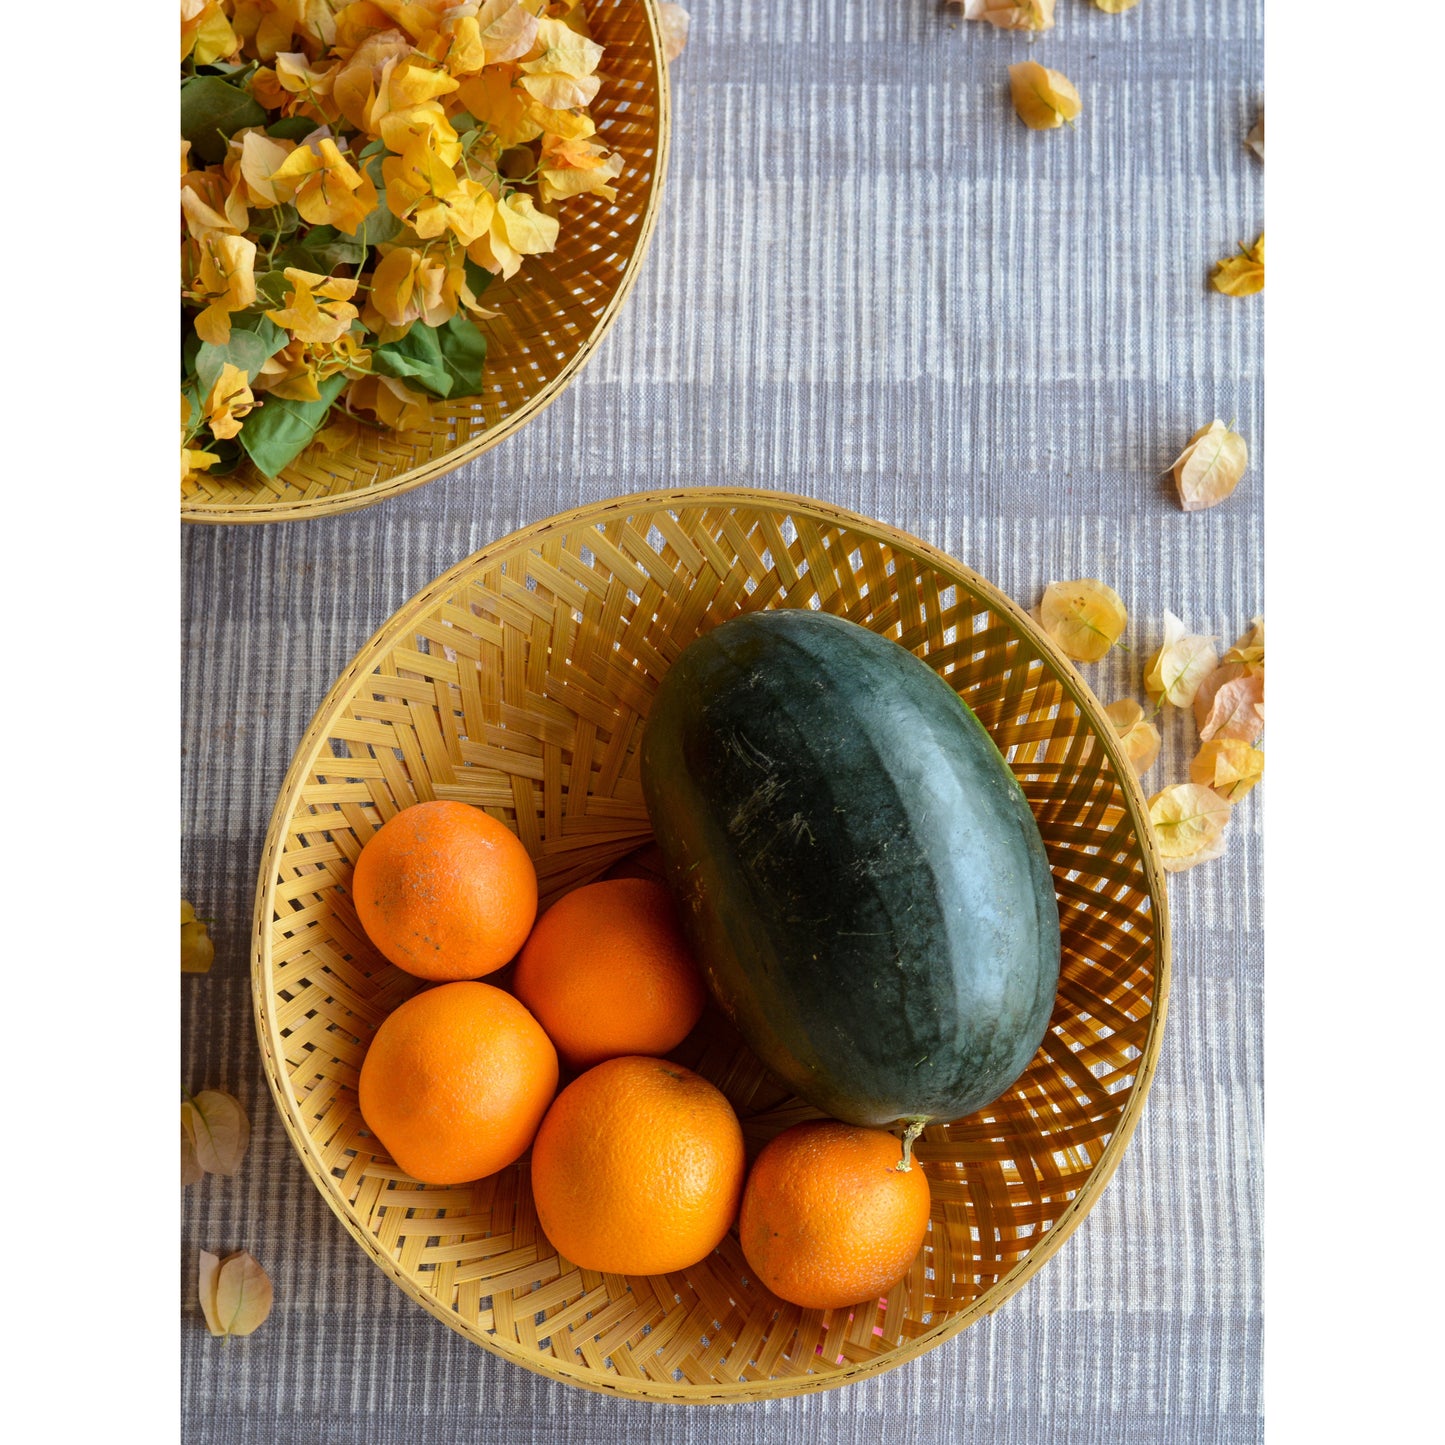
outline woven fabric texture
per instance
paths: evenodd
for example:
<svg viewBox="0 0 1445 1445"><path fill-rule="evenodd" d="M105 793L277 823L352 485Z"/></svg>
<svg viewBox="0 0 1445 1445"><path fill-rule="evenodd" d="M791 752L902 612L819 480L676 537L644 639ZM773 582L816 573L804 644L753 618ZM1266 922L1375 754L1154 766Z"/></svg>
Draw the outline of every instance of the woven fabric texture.
<svg viewBox="0 0 1445 1445"><path fill-rule="evenodd" d="M671 485L749 485L815 496L904 528L952 554L1029 607L1051 579L1101 577L1129 604L1128 648L1082 671L1103 702L1135 695L1167 607L1227 645L1262 611L1263 297L1228 299L1207 287L1211 264L1263 229L1263 166L1242 144L1263 99L1263 0L1147 0L1120 17L1059 0L1056 28L1036 41L973 23L939 0L797 6L692 0L692 39L674 69L674 149L654 246L624 313L578 382L524 431L461 471L373 509L310 523L184 530L182 892L212 924L219 952L211 974L181 979L182 1083L234 1092L250 1110L255 1138L239 1175L191 1185L182 1201L182 1439L189 1445L589 1445L593 1442L998 1442L1013 1445L1233 1445L1261 1440L1262 787L1238 808L1226 857L1170 881L1174 979L1160 1067L1137 1134L1098 1204L1039 1275L998 1311L916 1362L836 1392L733 1407L670 1407L603 1398L534 1376L471 1345L404 1297L346 1236L293 1153L263 1079L250 1009L250 927L261 842L292 751L332 681L388 615L454 562L514 528L586 501ZM193 1296L197 1253L250 1249L274 1277L277 1305L261 1331L226 1346L208 1336ZM1193 431L1214 417L1233 422L1251 444L1250 471L1227 504L1184 515L1162 474ZM1073 131L1028 133L1008 103L1007 65L1029 57L1068 74L1085 104ZM1170 711L1147 792L1187 777L1194 723Z"/></svg>

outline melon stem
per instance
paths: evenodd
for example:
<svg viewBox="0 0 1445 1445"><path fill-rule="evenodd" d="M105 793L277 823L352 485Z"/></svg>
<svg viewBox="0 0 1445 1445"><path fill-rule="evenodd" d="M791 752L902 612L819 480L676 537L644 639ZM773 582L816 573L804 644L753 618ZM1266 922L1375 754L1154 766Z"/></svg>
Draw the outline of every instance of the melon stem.
<svg viewBox="0 0 1445 1445"><path fill-rule="evenodd" d="M912 1167L911 1151L914 1140L918 1138L928 1121L927 1118L915 1118L909 1124L902 1138L902 1156L900 1162L893 1167L901 1172L910 1172Z"/></svg>

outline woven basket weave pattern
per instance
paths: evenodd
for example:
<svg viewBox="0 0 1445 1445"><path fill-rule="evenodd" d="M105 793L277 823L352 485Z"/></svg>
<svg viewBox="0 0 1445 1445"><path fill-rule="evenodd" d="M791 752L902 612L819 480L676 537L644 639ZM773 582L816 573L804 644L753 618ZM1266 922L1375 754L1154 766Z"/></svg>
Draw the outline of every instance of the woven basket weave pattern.
<svg viewBox="0 0 1445 1445"><path fill-rule="evenodd" d="M588 194L562 202L557 250L528 260L513 279L490 286L481 301L498 316L481 324L489 342L481 396L430 402L425 427L402 433L347 422L351 438L339 452L311 448L273 480L247 465L226 478L201 476L182 485L181 518L193 522L231 523L302 519L364 507L444 475L504 439L560 395L601 341L637 274L654 222L666 157L669 126L668 74L659 49L655 0L589 0L587 11L594 37L605 47L601 88L590 109L601 140L622 155L627 165L616 183L615 201Z"/></svg>
<svg viewBox="0 0 1445 1445"><path fill-rule="evenodd" d="M346 1225L408 1292L466 1336L527 1366L593 1388L693 1401L800 1393L902 1363L998 1305L1044 1260L1096 1197L1132 1129L1152 1072L1167 989L1167 931L1161 874L1143 823L1143 800L1090 693L1019 611L976 576L911 538L824 505L762 493L681 493L611 502L537 526L460 564L394 618L336 684L296 757L273 819L258 892L255 980L258 1023L274 1092L303 1160ZM604 1277L560 1259L537 1227L525 1161L471 1187L425 1187L403 1175L367 1133L356 1104L356 1075L373 1030L420 982L383 962L359 929L347 891L352 865L369 835L402 806L437 797L479 805L516 830L537 864L543 904L623 861L651 838L637 774L640 732L660 677L687 641L744 609L821 606L888 635L929 661L972 706L1014 769L1037 817L1056 880L1063 936L1062 975L1050 1031L1024 1078L984 1114L928 1129L917 1145L934 1193L929 1235L908 1276L876 1306L809 1312L780 1302L751 1280L734 1236L695 1268L661 1278ZM814 1110L789 1097L713 1010L674 1056L721 1086L739 1111L751 1149Z"/></svg>

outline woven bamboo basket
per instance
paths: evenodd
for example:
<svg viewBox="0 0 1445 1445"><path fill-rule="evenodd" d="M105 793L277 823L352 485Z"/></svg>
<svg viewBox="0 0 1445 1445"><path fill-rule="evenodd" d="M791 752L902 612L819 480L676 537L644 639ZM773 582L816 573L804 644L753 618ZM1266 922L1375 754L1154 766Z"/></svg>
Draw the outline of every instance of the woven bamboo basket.
<svg viewBox="0 0 1445 1445"><path fill-rule="evenodd" d="M247 465L228 477L200 477L182 485L181 517L191 523L239 523L302 520L359 509L445 475L510 436L559 397L594 353L636 280L655 222L669 147L670 107L667 67L662 55L655 0L589 0L587 12L594 37L605 47L601 88L590 109L602 140L626 159L613 202L592 194L563 202L557 250L528 260L512 280L491 285L482 300L500 315L481 324L489 342L481 396L431 402L426 427L400 434L351 423L351 441L333 454L313 446L273 480Z"/></svg>
<svg viewBox="0 0 1445 1445"><path fill-rule="evenodd" d="M722 1402L827 1389L915 1358L996 1308L1044 1263L1097 1199L1138 1119L1156 1061L1169 981L1164 883L1139 788L1090 689L1024 613L984 580L923 542L835 507L778 494L741 490L682 490L617 499L547 520L500 541L454 567L394 616L367 644L329 692L298 749L273 814L258 881L253 978L258 1030L269 1079L287 1128L311 1177L353 1236L406 1293L467 1338L534 1371L594 1390L673 1401ZM750 1278L734 1234L697 1267L659 1278L590 1273L561 1258L537 1226L526 1160L469 1187L425 1187L402 1174L366 1130L356 1100L358 1069L374 1029L421 982L385 963L362 935L347 890L363 842L402 806L437 797L478 805L517 831L538 866L543 906L574 886L630 867L651 838L638 778L638 740L660 677L687 642L742 610L820 606L891 636L929 662L974 709L1014 769L1037 817L1057 883L1063 938L1061 983L1048 1034L1025 1076L982 1114L927 1129L916 1148L932 1183L933 1210L926 1242L909 1273L883 1300L849 1310L809 1311L782 1303ZM812 1109L790 1098L712 1010L672 1056L718 1084L737 1107L751 1151Z"/></svg>

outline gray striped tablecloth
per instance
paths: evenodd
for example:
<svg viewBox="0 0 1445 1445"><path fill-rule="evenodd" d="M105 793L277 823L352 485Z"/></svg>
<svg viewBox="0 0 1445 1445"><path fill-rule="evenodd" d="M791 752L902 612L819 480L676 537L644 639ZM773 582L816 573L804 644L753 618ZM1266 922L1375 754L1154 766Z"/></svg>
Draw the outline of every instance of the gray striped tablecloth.
<svg viewBox="0 0 1445 1445"><path fill-rule="evenodd" d="M1262 610L1262 301L1210 292L1209 266L1263 228L1263 167L1241 144L1262 100L1262 0L1146 0L1122 17L1058 0L1057 28L1037 41L968 23L940 0L692 3L693 40L674 70L675 144L661 218L640 282L615 328L577 384L525 431L458 473L378 508L315 523L184 532L183 892L216 921L218 960L209 977L183 979L183 1082L232 1090L250 1107L256 1138L241 1174L191 1186L183 1202L182 1426L186 1445L415 1445L632 1441L1006 1442L1010 1445L1229 1445L1260 1440L1261 789L1240 808L1226 858L1172 880L1175 982L1160 1071L1135 1139L1101 1201L1046 1268L1005 1307L917 1362L841 1391L766 1404L692 1410L601 1398L536 1377L470 1345L403 1297L344 1234L291 1150L265 1087L252 1028L247 975L249 923L261 842L291 751L334 676L392 611L450 564L511 529L582 502L656 486L738 484L811 494L901 526L960 558L1029 606L1050 579L1101 577L1130 605L1129 647L1087 673L1102 699L1133 693L1167 607L1228 643ZM201 1248L251 1250L275 1278L277 1306L260 1333L223 1348L206 1333L189 1288ZM1251 444L1251 470L1230 502L1205 514L1181 514L1160 476L1196 426L1232 418ZM1085 104L1075 130L1030 134L1012 115L1005 67L1029 55L1073 78ZM1194 733L1175 717L1150 786L1184 778Z"/></svg>

